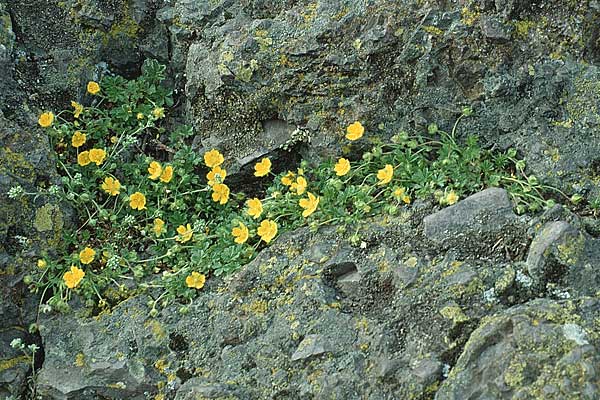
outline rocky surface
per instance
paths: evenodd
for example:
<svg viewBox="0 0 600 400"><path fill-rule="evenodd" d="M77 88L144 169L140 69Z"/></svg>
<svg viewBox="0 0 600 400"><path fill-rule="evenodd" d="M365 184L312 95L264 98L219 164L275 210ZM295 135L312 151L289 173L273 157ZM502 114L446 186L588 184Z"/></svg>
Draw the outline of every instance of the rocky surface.
<svg viewBox="0 0 600 400"><path fill-rule="evenodd" d="M333 227L314 234L301 230L285 235L239 273L213 285L181 315L176 306L165 308L157 318L148 318L143 297L121 303L110 315L102 315L93 321L68 315L56 315L42 322L46 357L38 382L40 392L56 397L81 398L85 389L89 395L141 398L148 382L152 382L154 391L184 399L193 397L254 399L259 398L417 398L433 395L444 378L443 371L453 364L481 318L493 310L501 310L511 305L485 294L501 280L512 263L501 246L488 251L489 261L476 257L459 257L453 250L437 253L429 251L429 243L422 233L422 216L408 212L402 219L368 221L358 232L363 241L352 247ZM519 234L518 228L503 235Z"/></svg>
<svg viewBox="0 0 600 400"><path fill-rule="evenodd" d="M593 399L598 397L599 381L597 369L599 364L597 329L594 325L600 311L598 299L587 299L557 302L546 300L534 300L522 306L514 307L485 320L472 334L454 368L435 396L435 400L474 398L515 399Z"/></svg>
<svg viewBox="0 0 600 400"><path fill-rule="evenodd" d="M600 228L596 218L553 209L540 216L515 217L507 194L499 189L486 190L441 211L427 203L405 207L399 218L364 221L357 243L332 227L313 234L304 229L285 235L236 275L213 281L190 307L169 306L156 317L148 316L145 297L136 297L93 319L80 314L42 316L40 335L27 333L37 317L37 298L26 293L22 280L39 256L50 254L72 212L42 196L24 204L8 198L8 190L18 184L30 193L58 182L47 139L34 123L41 110L67 108L71 99L84 100L83 82L109 72L135 77L144 58L152 57L168 64L179 105L170 112L194 125L196 150L217 146L227 153L230 171L242 171L265 153L279 160L275 167L291 168L300 155L313 160L345 151L339 140L347 123L361 119L371 139L386 139L403 129L423 129L433 121L448 131L465 105L475 111L456 128L459 140L476 133L488 148L516 148L527 163L527 172L571 195L600 196L599 34L597 1L463 1L459 3L380 0L220 0L210 1L174 0L0 0L0 325L0 398L23 393L31 363L8 345L14 337L44 345L37 378L38 392L46 399L270 399L462 399L599 398L598 319Z"/></svg>

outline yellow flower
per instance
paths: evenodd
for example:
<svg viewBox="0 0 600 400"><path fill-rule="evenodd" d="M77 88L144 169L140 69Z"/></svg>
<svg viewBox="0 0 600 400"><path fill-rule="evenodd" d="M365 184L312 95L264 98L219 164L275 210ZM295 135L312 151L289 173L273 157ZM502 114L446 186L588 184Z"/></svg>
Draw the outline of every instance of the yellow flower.
<svg viewBox="0 0 600 400"><path fill-rule="evenodd" d="M115 196L119 194L121 186L119 181L118 180L111 177L106 177L108 178L105 178L103 183L101 187L105 192L112 196Z"/></svg>
<svg viewBox="0 0 600 400"><path fill-rule="evenodd" d="M137 113L136 117L138 120L142 120L144 118L144 114L140 112L138 113Z"/></svg>
<svg viewBox="0 0 600 400"><path fill-rule="evenodd" d="M223 183L223 182L226 177L227 173L225 169L223 169L219 166L215 166L211 171L207 173L206 177L208 181L208 185L212 186L218 183Z"/></svg>
<svg viewBox="0 0 600 400"><path fill-rule="evenodd" d="M47 262L43 259L38 259L37 263L37 267L41 269L43 269L47 266Z"/></svg>
<svg viewBox="0 0 600 400"><path fill-rule="evenodd" d="M232 234L235 238L234 242L240 244L242 244L246 242L249 236L249 232L247 227L241 222L239 222L239 226L232 229Z"/></svg>
<svg viewBox="0 0 600 400"><path fill-rule="evenodd" d="M185 280L186 284L189 288L202 289L204 285L206 280L206 276L197 272L192 272L191 274L187 276Z"/></svg>
<svg viewBox="0 0 600 400"><path fill-rule="evenodd" d="M218 202L222 205L226 204L228 200L230 191L227 185L221 183L217 183L212 187L213 189L212 197L213 201Z"/></svg>
<svg viewBox="0 0 600 400"><path fill-rule="evenodd" d="M307 187L307 183L306 179L302 176L298 176L296 180L296 182L292 183L291 188L291 190L296 191L296 195L301 195L305 192Z"/></svg>
<svg viewBox="0 0 600 400"><path fill-rule="evenodd" d="M146 199L145 195L139 192L134 192L130 197L130 207L133 209L141 210L145 209Z"/></svg>
<svg viewBox="0 0 600 400"><path fill-rule="evenodd" d="M85 166L89 164L90 162L89 151L84 151L80 153L77 158L78 164L81 166Z"/></svg>
<svg viewBox="0 0 600 400"><path fill-rule="evenodd" d="M172 166L169 165L165 167L160 177L160 180L165 183L169 183L171 180L173 176L173 171L174 171Z"/></svg>
<svg viewBox="0 0 600 400"><path fill-rule="evenodd" d="M155 218L153 222L153 228L152 228L156 236L158 237L164 232L164 228L165 222L160 218Z"/></svg>
<svg viewBox="0 0 600 400"><path fill-rule="evenodd" d="M266 175L270 172L271 168L271 163L270 159L265 157L259 162L254 166L255 170L254 175L258 177L261 177Z"/></svg>
<svg viewBox="0 0 600 400"><path fill-rule="evenodd" d="M54 116L52 112L46 112L42 114L41 114L38 120L38 122L40 126L45 128L51 126L53 122L54 118Z"/></svg>
<svg viewBox="0 0 600 400"><path fill-rule="evenodd" d="M309 192L307 193L308 197L309 198L301 199L299 200L299 204L304 210L302 214L303 217L305 218L311 215L316 209L319 203L320 199L320 198L313 195L313 194Z"/></svg>
<svg viewBox="0 0 600 400"><path fill-rule="evenodd" d="M289 171L288 172L285 176L281 178L281 183L286 186L291 186L295 177L295 175L293 172Z"/></svg>
<svg viewBox="0 0 600 400"><path fill-rule="evenodd" d="M77 148L83 145L86 141L86 135L79 131L75 131L73 135L71 141L73 147Z"/></svg>
<svg viewBox="0 0 600 400"><path fill-rule="evenodd" d="M257 230L258 235L260 236L262 240L268 243L277 235L278 228L276 222L268 220L263 220Z"/></svg>
<svg viewBox="0 0 600 400"><path fill-rule="evenodd" d="M116 144L118 140L117 136L112 136L110 137L110 141L112 144Z"/></svg>
<svg viewBox="0 0 600 400"><path fill-rule="evenodd" d="M364 132L364 128L360 122L356 121L348 126L346 130L347 132L346 137L347 139L352 141L360 139L363 136Z"/></svg>
<svg viewBox="0 0 600 400"><path fill-rule="evenodd" d="M159 179L162 173L162 168L160 164L156 161L153 161L149 164L148 171L150 175L150 179L154 180Z"/></svg>
<svg viewBox="0 0 600 400"><path fill-rule="evenodd" d="M451 205L453 205L458 201L459 197L452 189L445 197L445 200L446 204Z"/></svg>
<svg viewBox="0 0 600 400"><path fill-rule="evenodd" d="M175 240L179 242L184 243L192 239L193 232L192 228L190 224L185 225L187 226L181 225L176 229L179 235Z"/></svg>
<svg viewBox="0 0 600 400"><path fill-rule="evenodd" d="M79 259L82 264L90 264L93 260L95 256L96 252L91 248L89 247L85 247L79 254Z"/></svg>
<svg viewBox="0 0 600 400"><path fill-rule="evenodd" d="M404 202L406 204L410 204L411 200L410 196L406 194L406 192L405 188L401 187L397 188L393 191L393 196L396 200Z"/></svg>
<svg viewBox="0 0 600 400"><path fill-rule="evenodd" d="M263 211L263 208L262 203L259 198L254 198L247 201L248 210L247 213L255 219L259 218Z"/></svg>
<svg viewBox="0 0 600 400"><path fill-rule="evenodd" d="M89 150L89 158L91 162L95 162L98 167L104 160L106 156L106 154L105 150L101 149L94 149L96 148Z"/></svg>
<svg viewBox="0 0 600 400"><path fill-rule="evenodd" d="M204 154L204 161L207 167L212 168L213 168L220 165L224 162L224 158L222 154L217 150L213 149Z"/></svg>
<svg viewBox="0 0 600 400"><path fill-rule="evenodd" d="M386 184L390 182L393 176L394 171L392 165L388 164L386 164L384 168L380 169L377 173L377 179L379 179L378 185L382 185Z"/></svg>
<svg viewBox="0 0 600 400"><path fill-rule="evenodd" d="M71 105L74 109L74 118L78 119L81 113L82 113L84 108L83 107L82 105L74 101L71 101Z"/></svg>
<svg viewBox="0 0 600 400"><path fill-rule="evenodd" d="M85 275L85 272L77 267L72 265L69 271L63 275L63 279L67 287L71 289L77 287Z"/></svg>
<svg viewBox="0 0 600 400"><path fill-rule="evenodd" d="M401 187L397 187L399 188L395 188L393 192L393 197L397 200L401 200L402 197L405 193L405 188Z"/></svg>
<svg viewBox="0 0 600 400"><path fill-rule="evenodd" d="M87 85L87 92L93 95L97 94L100 90L100 87L98 83L94 81L90 81Z"/></svg>
<svg viewBox="0 0 600 400"><path fill-rule="evenodd" d="M337 176L343 176L347 174L350 170L350 161L344 158L340 158L335 165L334 168L335 171Z"/></svg>
<svg viewBox="0 0 600 400"><path fill-rule="evenodd" d="M164 112L164 108L160 107L156 107L152 112L155 118L159 119L164 117L165 116Z"/></svg>

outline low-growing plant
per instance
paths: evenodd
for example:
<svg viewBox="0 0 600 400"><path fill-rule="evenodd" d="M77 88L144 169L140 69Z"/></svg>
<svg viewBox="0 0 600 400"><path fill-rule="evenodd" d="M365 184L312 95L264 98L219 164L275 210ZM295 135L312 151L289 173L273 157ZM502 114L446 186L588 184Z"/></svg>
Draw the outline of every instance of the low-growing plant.
<svg viewBox="0 0 600 400"><path fill-rule="evenodd" d="M67 310L69 297L74 293L85 299L88 306L104 309L135 293L153 288L161 292L149 305L154 316L157 306L176 300L191 301L210 276L232 273L251 260L262 247L268 246L280 233L308 225L313 231L326 224L338 224L341 230L378 214L394 215L417 199L433 198L442 205L452 205L465 196L489 186L503 186L512 195L518 212L534 211L550 204L543 196L544 186L524 172L525 165L512 149L502 152L482 149L474 135L461 144L454 138L457 124L472 113L466 108L449 134L432 124L424 133L398 132L389 143L375 144L368 152L358 153L365 143L365 129L359 120L346 127L351 157L325 161L317 165L302 160L300 167L274 174L270 158L265 157L254 166L254 177L270 182L264 194L248 197L229 188L225 157L216 148L199 155L189 143L194 132L186 126L168 131L163 124L166 111L173 102L170 91L160 84L165 77L165 67L154 61L146 61L139 79L128 81L119 77L108 77L88 84L89 104L72 103L73 109L54 114L48 111L40 116L39 124L48 130L62 177L62 185L49 187L48 193L77 211L81 219L75 228L67 231L56 256L42 256L26 281L33 290L42 293L48 305L58 310ZM29 195L15 187L10 196Z"/></svg>
<svg viewBox="0 0 600 400"><path fill-rule="evenodd" d="M33 343L28 345L26 345L21 338L16 338L11 341L10 346L14 349L18 350L22 353L24 358L29 361L29 366L31 369L31 374L28 378L27 391L29 398L36 398L36 382L37 378L36 363L36 354L40 347Z"/></svg>

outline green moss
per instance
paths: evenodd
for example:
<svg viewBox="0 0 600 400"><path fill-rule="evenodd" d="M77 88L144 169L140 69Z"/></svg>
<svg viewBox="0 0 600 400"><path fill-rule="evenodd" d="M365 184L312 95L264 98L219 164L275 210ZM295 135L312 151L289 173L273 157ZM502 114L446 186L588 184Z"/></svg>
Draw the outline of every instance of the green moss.
<svg viewBox="0 0 600 400"><path fill-rule="evenodd" d="M582 122L585 118L594 117L600 121L600 116L597 105L600 100L600 81L596 80L581 78L577 78L574 83L574 91L565 101L565 108L571 120L575 122Z"/></svg>
<svg viewBox="0 0 600 400"><path fill-rule="evenodd" d="M469 317L466 316L462 310L459 305L451 305L444 307L440 310L440 314L445 318L451 320L454 324L458 324L464 322L469 321Z"/></svg>
<svg viewBox="0 0 600 400"><path fill-rule="evenodd" d="M525 39L529 35L529 31L533 28L538 24L534 21L522 20L518 20L520 21L515 21L514 20L513 25L515 28L515 33L517 37L521 39Z"/></svg>
<svg viewBox="0 0 600 400"><path fill-rule="evenodd" d="M147 328L149 328L153 335L155 340L157 341L161 341L166 338L167 334L164 328L159 321L155 320L149 320L143 325Z"/></svg>
<svg viewBox="0 0 600 400"><path fill-rule="evenodd" d="M255 315L262 315L266 313L268 309L268 304L266 301L262 300L256 300L248 304L243 304L241 307L243 311L247 313L251 313Z"/></svg>
<svg viewBox="0 0 600 400"><path fill-rule="evenodd" d="M115 23L113 23L109 31L103 35L102 40L104 45L108 45L112 41L126 38L131 39L136 39L142 30L139 24L132 18L128 2L124 2L123 7L119 13L120 17Z"/></svg>
<svg viewBox="0 0 600 400"><path fill-rule="evenodd" d="M463 7L461 10L461 19L464 25L470 26L474 25L474 23L478 21L480 17L480 12L477 8L473 9L473 10L467 7Z"/></svg>
<svg viewBox="0 0 600 400"><path fill-rule="evenodd" d="M13 368L19 364L23 364L28 365L31 361L31 357L29 356L23 355L21 356L15 357L10 359L6 359L0 360L0 372Z"/></svg>
<svg viewBox="0 0 600 400"><path fill-rule="evenodd" d="M558 245L558 256L561 261L568 265L575 265L578 261L584 249L585 245L585 237L581 234L576 237L569 237L565 242Z"/></svg>
<svg viewBox="0 0 600 400"><path fill-rule="evenodd" d="M64 224L64 220L62 212L57 205L51 204L47 204L36 210L33 226L39 232L43 234L49 234L46 238L48 244L53 247L57 246L61 241Z"/></svg>
<svg viewBox="0 0 600 400"><path fill-rule="evenodd" d="M504 373L504 380L507 385L514 388L520 387L524 380L524 376L523 372L526 367L526 363L523 361L517 359L513 359L508 367Z"/></svg>
<svg viewBox="0 0 600 400"><path fill-rule="evenodd" d="M434 26L424 26L423 29L427 32L433 35L443 35L444 33L444 31Z"/></svg>
<svg viewBox="0 0 600 400"><path fill-rule="evenodd" d="M0 175L9 174L25 180L32 183L34 182L36 176L34 167L25 158L23 154L15 152L9 147L0 149ZM14 139L18 140L21 134L15 133Z"/></svg>

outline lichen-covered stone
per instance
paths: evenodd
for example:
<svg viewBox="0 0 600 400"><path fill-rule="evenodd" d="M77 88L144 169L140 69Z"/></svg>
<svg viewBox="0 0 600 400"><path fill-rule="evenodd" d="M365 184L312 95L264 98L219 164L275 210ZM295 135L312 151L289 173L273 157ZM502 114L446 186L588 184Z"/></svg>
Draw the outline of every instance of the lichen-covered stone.
<svg viewBox="0 0 600 400"><path fill-rule="evenodd" d="M44 366L37 377L37 387L40 394L51 398L74 399L89 399L91 395L112 398L145 399L144 392L154 390L153 380L158 381L159 373L154 364L166 351L169 338L164 334L159 334L162 328L159 322L148 317L145 303L139 298L128 302L116 313L100 316L95 320L86 321L72 316L65 318L60 316L43 320L41 333L44 340L45 355Z"/></svg>
<svg viewBox="0 0 600 400"><path fill-rule="evenodd" d="M468 197L454 205L443 209L436 213L426 216L423 221L424 231L425 236L434 243L447 245L463 241L471 241L475 237L480 241L495 242L503 240L503 235L514 226L519 225L518 220L512 209L512 204L506 191L498 188L490 188Z"/></svg>
<svg viewBox="0 0 600 400"><path fill-rule="evenodd" d="M600 284L600 271L597 267L597 263L600 256L600 240L593 238L563 220L548 223L541 228L531 244L527 258L527 267L530 274L542 289L550 285L557 285L566 289L569 296L596 295Z"/></svg>
<svg viewBox="0 0 600 400"><path fill-rule="evenodd" d="M42 334L47 352L41 375L41 390L53 398L59 398L62 391L70 399L83 399L83 393L135 396L139 387L125 366L136 360L141 361L150 393L186 399L198 396L221 398L361 398L430 398L442 381L444 365L453 361L477 324L492 309L503 310L507 304L486 302L484 292L495 286L507 261L502 254L475 254L458 260L456 250L432 250L423 239L417 214L411 218L370 220L357 231L366 245L354 247L334 229L326 228L313 235L306 228L280 236L253 261L236 274L221 281L214 278L182 316L178 305L168 306L154 320L142 310L143 296L125 302L94 321L71 315L56 315L46 322ZM397 277L398 265L418 266L409 286ZM107 392L107 378L118 374L129 389ZM73 363L81 352L80 362L95 357L104 370L82 369ZM124 356L120 361L109 355L119 352Z"/></svg>
<svg viewBox="0 0 600 400"><path fill-rule="evenodd" d="M596 399L600 393L597 372L600 367L599 346L596 324L600 311L598 299L556 302L548 300L535 300L524 305L514 307L486 318L472 334L457 362L435 396L435 400L464 399L500 399L507 398L530 399Z"/></svg>

